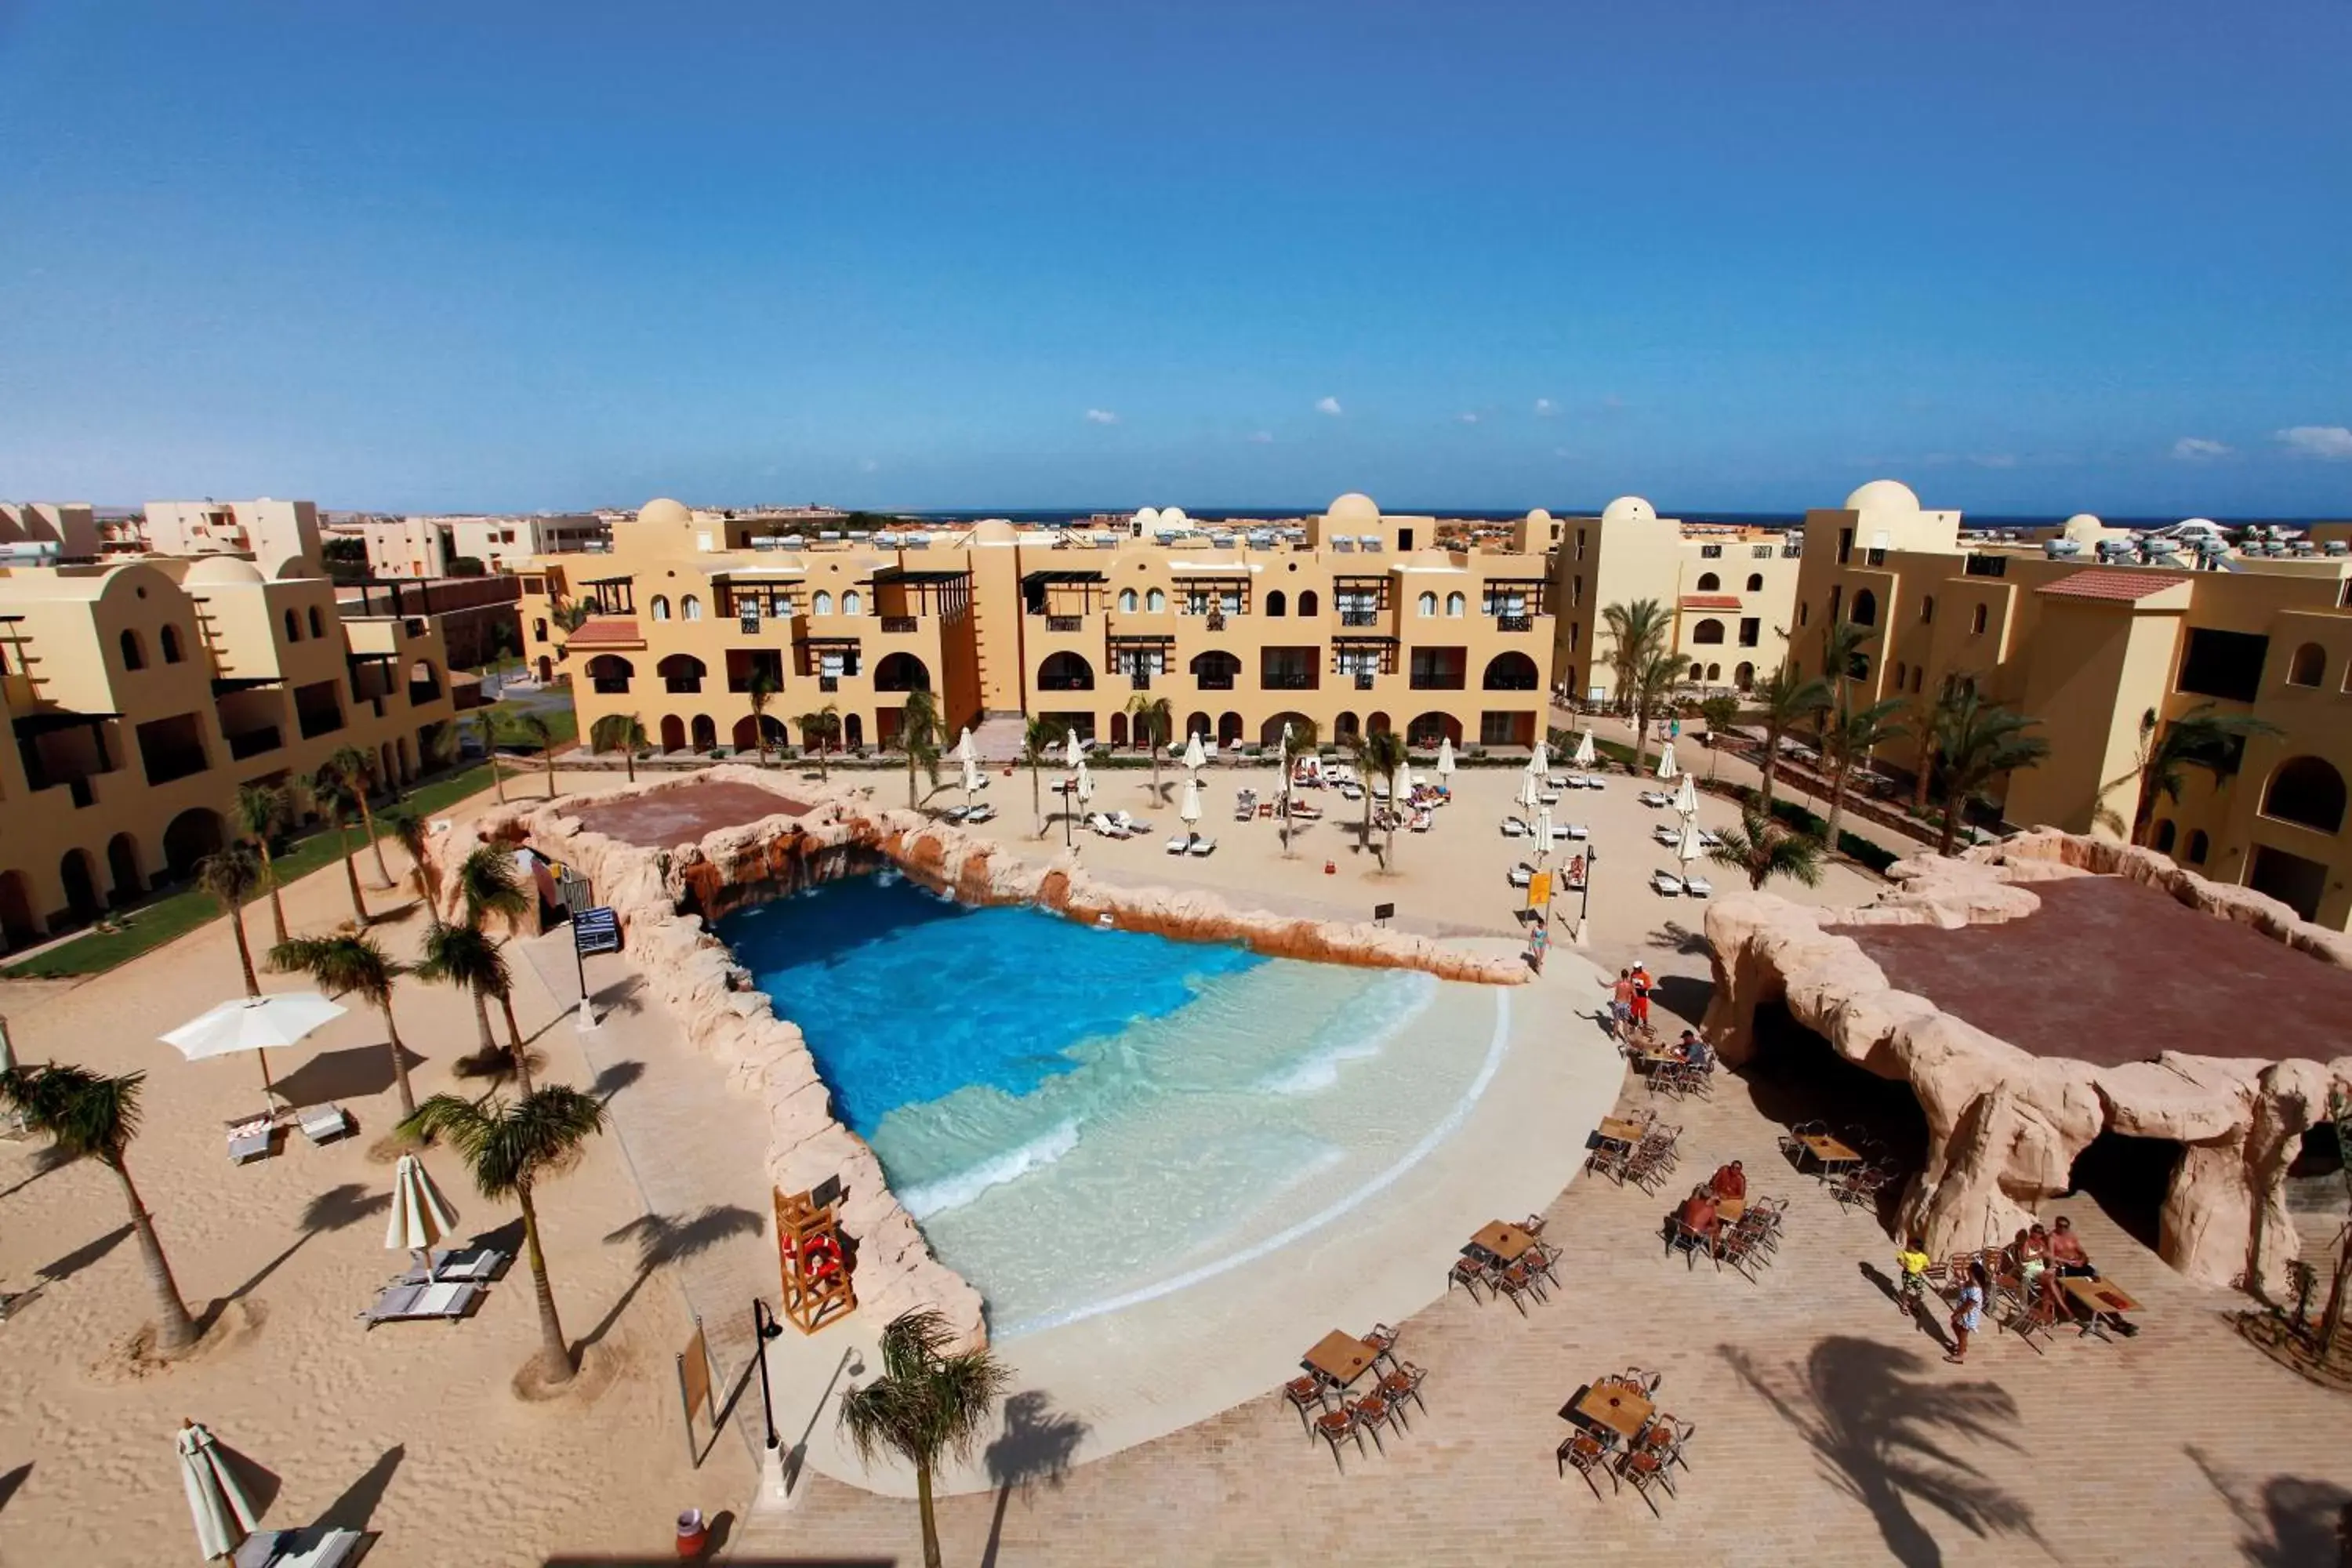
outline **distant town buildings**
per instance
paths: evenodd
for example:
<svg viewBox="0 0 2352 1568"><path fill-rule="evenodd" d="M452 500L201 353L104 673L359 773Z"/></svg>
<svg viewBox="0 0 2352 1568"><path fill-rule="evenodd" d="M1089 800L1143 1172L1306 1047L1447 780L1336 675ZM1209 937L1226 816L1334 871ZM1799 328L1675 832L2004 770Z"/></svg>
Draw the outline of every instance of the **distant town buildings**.
<svg viewBox="0 0 2352 1568"><path fill-rule="evenodd" d="M239 501L156 501L145 506L143 531L145 548L157 555L182 556L224 553L250 555L268 574L293 561L315 575L322 567L321 541L317 508L311 501L263 499Z"/></svg>
<svg viewBox="0 0 2352 1568"><path fill-rule="evenodd" d="M513 572L534 557L601 550L610 542L610 523L595 514L534 514L513 516L418 516L369 521L358 526L358 534L365 542L368 571L377 578L432 579L465 574L452 568L460 562L478 565L481 575Z"/></svg>

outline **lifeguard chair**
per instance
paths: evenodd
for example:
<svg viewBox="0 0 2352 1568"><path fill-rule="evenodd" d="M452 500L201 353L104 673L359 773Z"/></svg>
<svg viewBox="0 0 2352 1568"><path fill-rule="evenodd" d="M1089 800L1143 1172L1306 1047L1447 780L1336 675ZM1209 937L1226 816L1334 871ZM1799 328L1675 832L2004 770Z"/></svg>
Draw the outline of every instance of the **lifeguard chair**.
<svg viewBox="0 0 2352 1568"><path fill-rule="evenodd" d="M839 1236L835 1203L815 1204L810 1192L788 1194L778 1189L773 1192L784 1316L805 1334L813 1334L834 1318L855 1310L856 1306L848 1258Z"/></svg>

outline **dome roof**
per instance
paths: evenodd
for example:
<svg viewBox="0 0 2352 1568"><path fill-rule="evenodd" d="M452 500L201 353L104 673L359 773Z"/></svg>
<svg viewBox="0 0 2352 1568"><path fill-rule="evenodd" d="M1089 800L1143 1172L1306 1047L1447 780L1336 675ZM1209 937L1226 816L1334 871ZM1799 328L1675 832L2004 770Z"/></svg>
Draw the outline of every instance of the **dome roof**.
<svg viewBox="0 0 2352 1568"><path fill-rule="evenodd" d="M1531 524L1539 526L1548 525L1554 520L1547 509L1538 508L1531 510L1527 514L1526 521Z"/></svg>
<svg viewBox="0 0 2352 1568"><path fill-rule="evenodd" d="M1379 508L1372 499L1360 492L1348 492L1337 498L1328 504L1324 514L1327 522L1352 525L1377 526L1381 519Z"/></svg>
<svg viewBox="0 0 2352 1568"><path fill-rule="evenodd" d="M1133 522L1139 527L1147 530L1159 524L1161 520L1161 514L1159 509L1147 505L1138 510L1133 516Z"/></svg>
<svg viewBox="0 0 2352 1568"><path fill-rule="evenodd" d="M2095 541L2104 535L2107 531L2101 519L2091 513L2074 514L2067 520L2060 531L2061 537L2085 542Z"/></svg>
<svg viewBox="0 0 2352 1568"><path fill-rule="evenodd" d="M1184 510L1180 507L1171 506L1160 509L1159 521L1161 526L1171 528L1181 528L1189 526L1190 520Z"/></svg>
<svg viewBox="0 0 2352 1568"><path fill-rule="evenodd" d="M1918 512L1921 509L1916 494L1900 481L1890 479L1874 479L1864 484L1851 493L1845 502L1844 510L1859 512L1870 511Z"/></svg>
<svg viewBox="0 0 2352 1568"><path fill-rule="evenodd" d="M974 523L967 536L968 542L973 544L1004 544L1017 542L1020 532L1011 521L1002 519L989 519Z"/></svg>
<svg viewBox="0 0 2352 1568"><path fill-rule="evenodd" d="M1654 506L1644 499L1633 496L1619 497L1608 504L1601 515L1602 524L1656 521L1657 515Z"/></svg>
<svg viewBox="0 0 2352 1568"><path fill-rule="evenodd" d="M682 503L669 498L657 498L647 502L638 510L637 522L671 526L682 526L691 523L691 513Z"/></svg>
<svg viewBox="0 0 2352 1568"><path fill-rule="evenodd" d="M2178 526L2184 529L2220 531L2219 525L2211 520L2200 517L2183 520Z"/></svg>
<svg viewBox="0 0 2352 1568"><path fill-rule="evenodd" d="M261 584L265 581L263 574L254 563L240 557L215 553L197 560L190 566L182 580L184 586Z"/></svg>

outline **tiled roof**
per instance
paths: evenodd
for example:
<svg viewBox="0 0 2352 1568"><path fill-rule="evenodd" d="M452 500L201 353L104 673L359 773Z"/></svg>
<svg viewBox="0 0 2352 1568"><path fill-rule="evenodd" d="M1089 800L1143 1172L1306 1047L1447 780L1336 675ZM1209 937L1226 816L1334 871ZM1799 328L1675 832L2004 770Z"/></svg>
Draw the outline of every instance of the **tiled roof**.
<svg viewBox="0 0 2352 1568"><path fill-rule="evenodd" d="M2136 570L2093 568L2077 572L2039 589L2041 595L2103 601L2133 602L2157 594L2188 579L2185 574L2153 573Z"/></svg>
<svg viewBox="0 0 2352 1568"><path fill-rule="evenodd" d="M1688 610L1735 611L1742 607L1738 596L1723 595L1687 595L1682 596L1679 602L1681 608Z"/></svg>
<svg viewBox="0 0 2352 1568"><path fill-rule="evenodd" d="M592 646L599 644L639 643L643 642L637 620L633 617L593 616L568 638L573 646Z"/></svg>

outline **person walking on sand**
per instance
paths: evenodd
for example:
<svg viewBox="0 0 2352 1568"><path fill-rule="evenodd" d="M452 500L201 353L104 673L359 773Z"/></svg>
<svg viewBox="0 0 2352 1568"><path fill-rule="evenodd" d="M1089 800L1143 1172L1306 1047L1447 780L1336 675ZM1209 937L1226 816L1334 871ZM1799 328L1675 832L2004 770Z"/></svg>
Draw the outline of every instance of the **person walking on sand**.
<svg viewBox="0 0 2352 1568"><path fill-rule="evenodd" d="M1964 1364L1970 1338L1981 1326L1982 1310L1988 1296L1990 1279L1981 1258L1971 1260L1949 1321L1956 1345L1945 1359L1953 1364Z"/></svg>
<svg viewBox="0 0 2352 1568"><path fill-rule="evenodd" d="M1916 1315L1925 1300L1927 1289L1927 1271L1932 1260L1918 1237L1914 1237L1907 1239L1896 1256L1899 1272L1896 1304L1898 1311L1908 1317Z"/></svg>
<svg viewBox="0 0 2352 1568"><path fill-rule="evenodd" d="M1631 971L1633 992L1631 1000L1633 1022L1638 1030L1647 1031L1649 1027L1650 997L1654 983L1645 968L1638 962Z"/></svg>
<svg viewBox="0 0 2352 1568"><path fill-rule="evenodd" d="M1634 986L1630 970L1621 969L1621 974L1612 988L1612 1016L1622 1034L1628 1031L1634 1016L1633 1008Z"/></svg>

